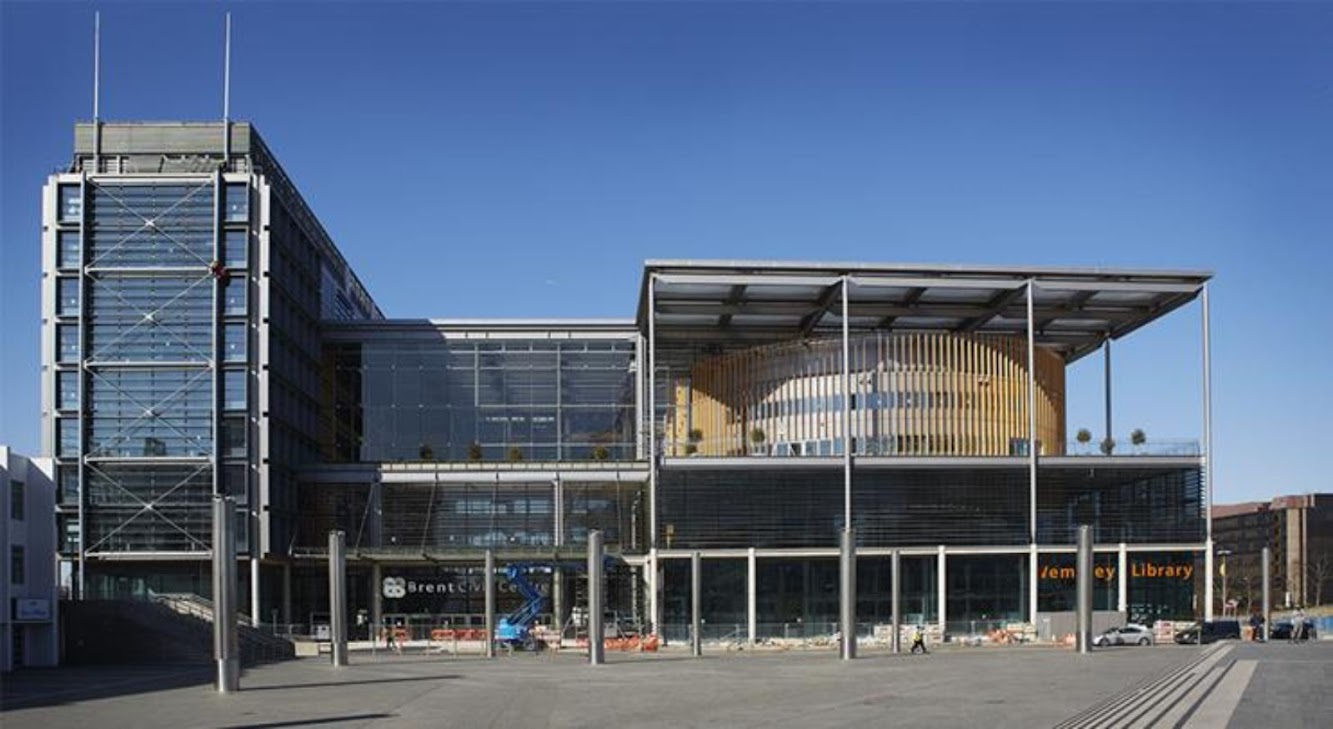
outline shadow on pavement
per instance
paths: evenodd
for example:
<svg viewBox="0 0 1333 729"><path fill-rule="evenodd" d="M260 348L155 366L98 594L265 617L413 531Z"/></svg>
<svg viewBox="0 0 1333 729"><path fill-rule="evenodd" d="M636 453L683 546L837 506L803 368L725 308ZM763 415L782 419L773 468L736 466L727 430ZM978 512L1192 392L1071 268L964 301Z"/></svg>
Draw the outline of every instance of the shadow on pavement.
<svg viewBox="0 0 1333 729"><path fill-rule="evenodd" d="M214 676L212 669L195 666L97 666L23 670L6 675L4 689L0 694L0 710L6 711L55 705L181 688L212 683Z"/></svg>
<svg viewBox="0 0 1333 729"><path fill-rule="evenodd" d="M364 685L422 681L450 680L461 678L457 675L434 675L428 676L402 677L310 683L301 683L261 686L246 686L242 681L241 693L258 691L277 690Z"/></svg>
<svg viewBox="0 0 1333 729"><path fill-rule="evenodd" d="M388 718L393 718L395 714L379 713L369 713L365 714L347 715L314 719L303 719L278 722L254 723L227 725L219 729L274 729L285 727L310 726L315 725Z"/></svg>

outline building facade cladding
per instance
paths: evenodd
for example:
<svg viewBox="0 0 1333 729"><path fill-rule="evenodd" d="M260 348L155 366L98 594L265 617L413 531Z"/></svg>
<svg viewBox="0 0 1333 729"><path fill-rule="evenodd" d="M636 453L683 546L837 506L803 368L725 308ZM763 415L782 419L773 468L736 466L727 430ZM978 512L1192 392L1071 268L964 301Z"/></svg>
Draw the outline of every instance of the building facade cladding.
<svg viewBox="0 0 1333 729"><path fill-rule="evenodd" d="M58 621L58 598L55 561L56 535L54 515L55 488L51 458L27 458L0 444L0 673L23 667L55 666L59 659Z"/></svg>
<svg viewBox="0 0 1333 729"><path fill-rule="evenodd" d="M1214 507L1214 540L1218 553L1223 556L1229 587L1227 601L1234 601L1239 612L1246 613L1260 604L1262 593L1262 549L1268 546L1271 556L1270 573L1273 604L1286 606L1321 604L1333 596L1333 493L1280 496L1268 502Z"/></svg>
<svg viewBox="0 0 1333 729"><path fill-rule="evenodd" d="M377 309L254 130L247 124L81 124L76 127L74 160L69 172L53 175L44 190L43 444L56 459L61 550L73 586L89 596L158 590L205 592L206 576L197 564L211 549L210 503L215 494L232 495L238 502L238 551L250 557L266 557L288 545L295 521L295 469L317 459L319 320L328 316L377 318ZM100 558L161 558L163 552L179 555L184 562L163 570L114 568Z"/></svg>
<svg viewBox="0 0 1333 729"><path fill-rule="evenodd" d="M1012 336L970 334L877 332L849 338L851 378L850 428L853 455L992 456L1024 454L1028 445L1027 354L1025 341ZM667 384L672 392L665 447L669 456L802 455L841 455L843 447L842 340L826 338L772 344L704 358ZM1054 351L1035 350L1038 454L1057 455L1064 453L1064 359Z"/></svg>

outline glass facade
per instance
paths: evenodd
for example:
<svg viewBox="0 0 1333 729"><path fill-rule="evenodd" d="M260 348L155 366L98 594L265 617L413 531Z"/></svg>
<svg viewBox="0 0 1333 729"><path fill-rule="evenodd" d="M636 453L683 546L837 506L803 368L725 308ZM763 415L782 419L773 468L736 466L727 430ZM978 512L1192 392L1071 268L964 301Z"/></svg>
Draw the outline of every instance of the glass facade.
<svg viewBox="0 0 1333 729"><path fill-rule="evenodd" d="M334 394L324 413L324 438L327 454L337 461L466 460L506 461L625 460L635 457L633 339L514 339L481 341L444 338L431 341L370 341L326 346L326 389Z"/></svg>
<svg viewBox="0 0 1333 729"><path fill-rule="evenodd" d="M374 494L368 485L302 484L298 544L315 548L325 544L330 529L346 530L350 546L394 550L418 554L425 551L535 550L549 553L559 545L585 545L590 529L602 530L607 546L630 553L646 549L645 484L637 481L561 481L558 487L564 508L562 534L557 535L557 484L551 480L523 482L480 480L472 482L447 482L427 481L383 484Z"/></svg>
<svg viewBox="0 0 1333 729"><path fill-rule="evenodd" d="M1077 586L1076 553L1039 553L1037 574L1038 612L1053 612L1074 611L1077 606L1076 599ZM1117 601L1119 580L1118 555L1106 553L1094 553L1093 599L1093 609L1099 611L1113 611L1118 608Z"/></svg>
<svg viewBox="0 0 1333 729"><path fill-rule="evenodd" d="M56 326L57 362L72 365L81 361L81 342L86 342L84 388L80 394L78 370L62 369L56 372L56 396L61 409L81 413L81 419L61 418L57 423L58 457L65 503L77 504L81 459L85 524L66 523L67 535L82 532L88 553L180 551L208 551L211 538L212 458L215 448L214 376L215 278L216 200L212 176L182 182L88 180L83 187L60 185L60 229L56 232L58 267L76 268L80 259L87 268L83 279L63 276L56 281L56 313L80 320ZM88 589L113 593L131 588L114 580ZM244 298L235 310L244 315ZM77 190L82 196L76 205L72 196Z"/></svg>

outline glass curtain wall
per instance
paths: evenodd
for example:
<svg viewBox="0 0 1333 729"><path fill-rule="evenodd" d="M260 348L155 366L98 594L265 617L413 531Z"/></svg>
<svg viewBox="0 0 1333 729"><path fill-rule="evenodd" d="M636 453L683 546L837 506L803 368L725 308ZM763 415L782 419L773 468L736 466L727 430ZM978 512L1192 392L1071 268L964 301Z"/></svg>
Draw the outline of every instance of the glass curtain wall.
<svg viewBox="0 0 1333 729"><path fill-rule="evenodd" d="M213 373L216 293L222 271L216 266L217 188L211 177L191 181L140 183L89 180L81 194L78 185L60 185L61 201L57 282L60 350L57 354L61 412L56 424L62 484L84 456L85 541L89 553L132 551L207 551L210 547L211 458L214 452ZM239 321L238 366L244 368L245 297L235 292L223 313ZM228 435L226 455L245 456L244 441ZM83 359L84 402L79 406L77 393L79 359Z"/></svg>
<svg viewBox="0 0 1333 729"><path fill-rule="evenodd" d="M327 456L338 461L504 461L627 460L634 457L634 341L596 339L580 340L516 339L479 341L443 338L430 340L375 341L334 343L326 346L326 391L332 395L331 411L325 410L324 439Z"/></svg>
<svg viewBox="0 0 1333 729"><path fill-rule="evenodd" d="M1005 623L1025 621L1027 617L1028 584L1027 579L1028 559L1027 555L950 555L947 559L947 632L956 635L969 635L1002 627Z"/></svg>

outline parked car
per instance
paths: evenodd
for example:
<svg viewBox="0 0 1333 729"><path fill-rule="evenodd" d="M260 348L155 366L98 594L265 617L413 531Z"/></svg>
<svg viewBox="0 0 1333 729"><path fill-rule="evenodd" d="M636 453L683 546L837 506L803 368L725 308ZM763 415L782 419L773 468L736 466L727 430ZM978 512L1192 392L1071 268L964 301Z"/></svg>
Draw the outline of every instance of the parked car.
<svg viewBox="0 0 1333 729"><path fill-rule="evenodd" d="M1177 632L1174 639L1177 644L1207 644L1224 639L1232 639L1239 640L1241 636L1240 624L1237 619L1206 621L1198 623Z"/></svg>
<svg viewBox="0 0 1333 729"><path fill-rule="evenodd" d="M1270 635L1270 639L1277 640L1289 640L1292 636L1294 621L1290 619L1275 621L1271 628ZM1305 619L1301 639L1317 639L1317 627L1315 621L1309 619Z"/></svg>
<svg viewBox="0 0 1333 729"><path fill-rule="evenodd" d="M1093 646L1140 645L1150 645L1154 643L1154 637L1152 631L1143 625L1133 624L1111 628L1093 638Z"/></svg>

